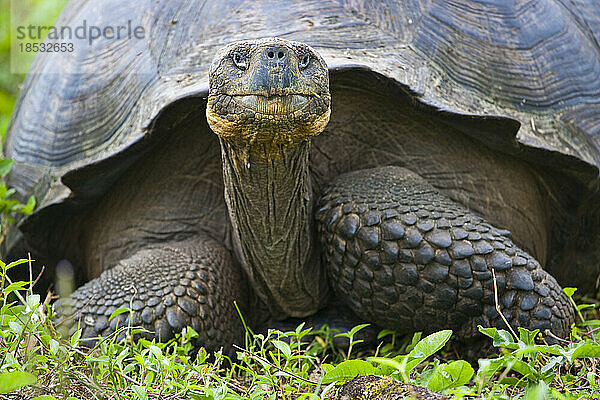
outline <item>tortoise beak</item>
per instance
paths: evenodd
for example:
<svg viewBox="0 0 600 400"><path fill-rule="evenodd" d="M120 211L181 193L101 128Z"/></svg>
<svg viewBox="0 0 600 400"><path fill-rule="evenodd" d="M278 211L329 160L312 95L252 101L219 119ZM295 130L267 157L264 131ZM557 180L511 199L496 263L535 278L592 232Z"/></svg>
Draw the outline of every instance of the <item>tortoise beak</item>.
<svg viewBox="0 0 600 400"><path fill-rule="evenodd" d="M299 77L298 59L294 51L284 45L270 45L265 47L254 56L251 62L254 66L248 80L248 86L249 92L267 97L299 94L307 90L302 87Z"/></svg>

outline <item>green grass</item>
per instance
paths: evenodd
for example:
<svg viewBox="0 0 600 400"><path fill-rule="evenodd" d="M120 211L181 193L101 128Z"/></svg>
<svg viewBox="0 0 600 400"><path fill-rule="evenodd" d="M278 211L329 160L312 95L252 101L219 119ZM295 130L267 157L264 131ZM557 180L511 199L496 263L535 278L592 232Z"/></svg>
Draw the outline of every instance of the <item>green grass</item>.
<svg viewBox="0 0 600 400"><path fill-rule="evenodd" d="M245 346L237 348L236 356L230 359L220 352L208 354L203 348L195 352L191 341L196 333L189 328L167 343L131 339L139 330L134 327L122 327L115 335L103 339L92 349L81 346L80 331L72 335L59 334L52 323L52 308L26 282L9 282L6 271L13 268L28 268L27 259L6 265L1 262L0 281L3 287L0 314L2 329L0 335L0 398L77 399L335 399L343 383L358 375L375 374L441 391L452 398L485 399L587 399L600 398L598 370L600 321L596 317L597 305L587 304L578 306L581 322L572 328L572 340L558 345L548 345L536 339L537 333L519 329L517 338L507 331L481 328L500 354L479 360L477 369L463 360L453 359L447 350L452 331L441 331L423 338L418 333L412 337L401 337L390 331L380 333L381 343L375 350L360 349L356 334L363 326L341 335L349 339L347 348L337 350L331 345L336 334L324 327L315 331L302 325L292 332L270 331L268 335L253 334L248 328ZM126 331L126 338L120 341L115 338Z"/></svg>

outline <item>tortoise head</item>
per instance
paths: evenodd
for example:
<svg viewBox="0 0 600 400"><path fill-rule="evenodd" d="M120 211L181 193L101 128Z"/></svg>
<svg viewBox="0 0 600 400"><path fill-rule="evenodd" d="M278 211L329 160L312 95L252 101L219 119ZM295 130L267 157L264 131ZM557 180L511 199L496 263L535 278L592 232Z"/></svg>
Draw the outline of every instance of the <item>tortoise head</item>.
<svg viewBox="0 0 600 400"><path fill-rule="evenodd" d="M301 143L322 132L329 120L330 112L330 97L327 65L319 54L305 44L276 38L236 42L226 46L217 52L210 69L209 78L210 86L207 109L207 119L212 130L221 138L239 147L252 148L254 144L263 144L267 152L286 146Z"/></svg>
<svg viewBox="0 0 600 400"><path fill-rule="evenodd" d="M219 136L222 151L224 194L231 222L233 248L238 260L250 279L251 285L269 308L274 319L292 316L301 317L316 312L327 296L328 288L324 270L318 261L318 253L314 251L312 232L312 195L309 171L309 157L310 139L323 131L329 120L331 97L329 91L328 69L323 59L312 48L300 43L275 38L233 43L220 50L216 55L210 69L210 87L207 108L207 119L212 130Z"/></svg>

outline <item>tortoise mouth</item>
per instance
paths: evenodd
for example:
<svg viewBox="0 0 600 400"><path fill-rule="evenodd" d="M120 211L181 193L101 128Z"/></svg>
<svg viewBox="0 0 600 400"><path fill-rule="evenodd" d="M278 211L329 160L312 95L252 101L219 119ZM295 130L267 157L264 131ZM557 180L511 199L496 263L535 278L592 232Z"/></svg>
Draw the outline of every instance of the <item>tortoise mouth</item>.
<svg viewBox="0 0 600 400"><path fill-rule="evenodd" d="M209 94L206 112L207 120L212 130L220 137L228 140L237 141L245 146L266 143L276 147L297 144L321 133L329 120L330 112L330 93L312 94L302 94L296 93L271 95L267 96L255 93L249 94L231 94L217 93Z"/></svg>
<svg viewBox="0 0 600 400"><path fill-rule="evenodd" d="M284 115L296 112L301 110L309 104L311 99L316 96L299 94L277 95L267 97L267 96L256 94L248 94L246 95L233 95L232 100L238 105L253 112L264 115Z"/></svg>

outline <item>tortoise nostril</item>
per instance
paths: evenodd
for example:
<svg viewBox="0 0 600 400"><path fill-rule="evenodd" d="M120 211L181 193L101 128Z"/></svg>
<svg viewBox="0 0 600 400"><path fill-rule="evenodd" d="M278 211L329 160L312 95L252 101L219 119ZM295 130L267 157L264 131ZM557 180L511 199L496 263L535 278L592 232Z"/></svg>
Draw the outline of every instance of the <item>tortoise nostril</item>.
<svg viewBox="0 0 600 400"><path fill-rule="evenodd" d="M269 62L274 62L278 64L287 61L288 52L287 49L283 48L279 46L273 46L265 49L264 54L265 59L269 60Z"/></svg>

